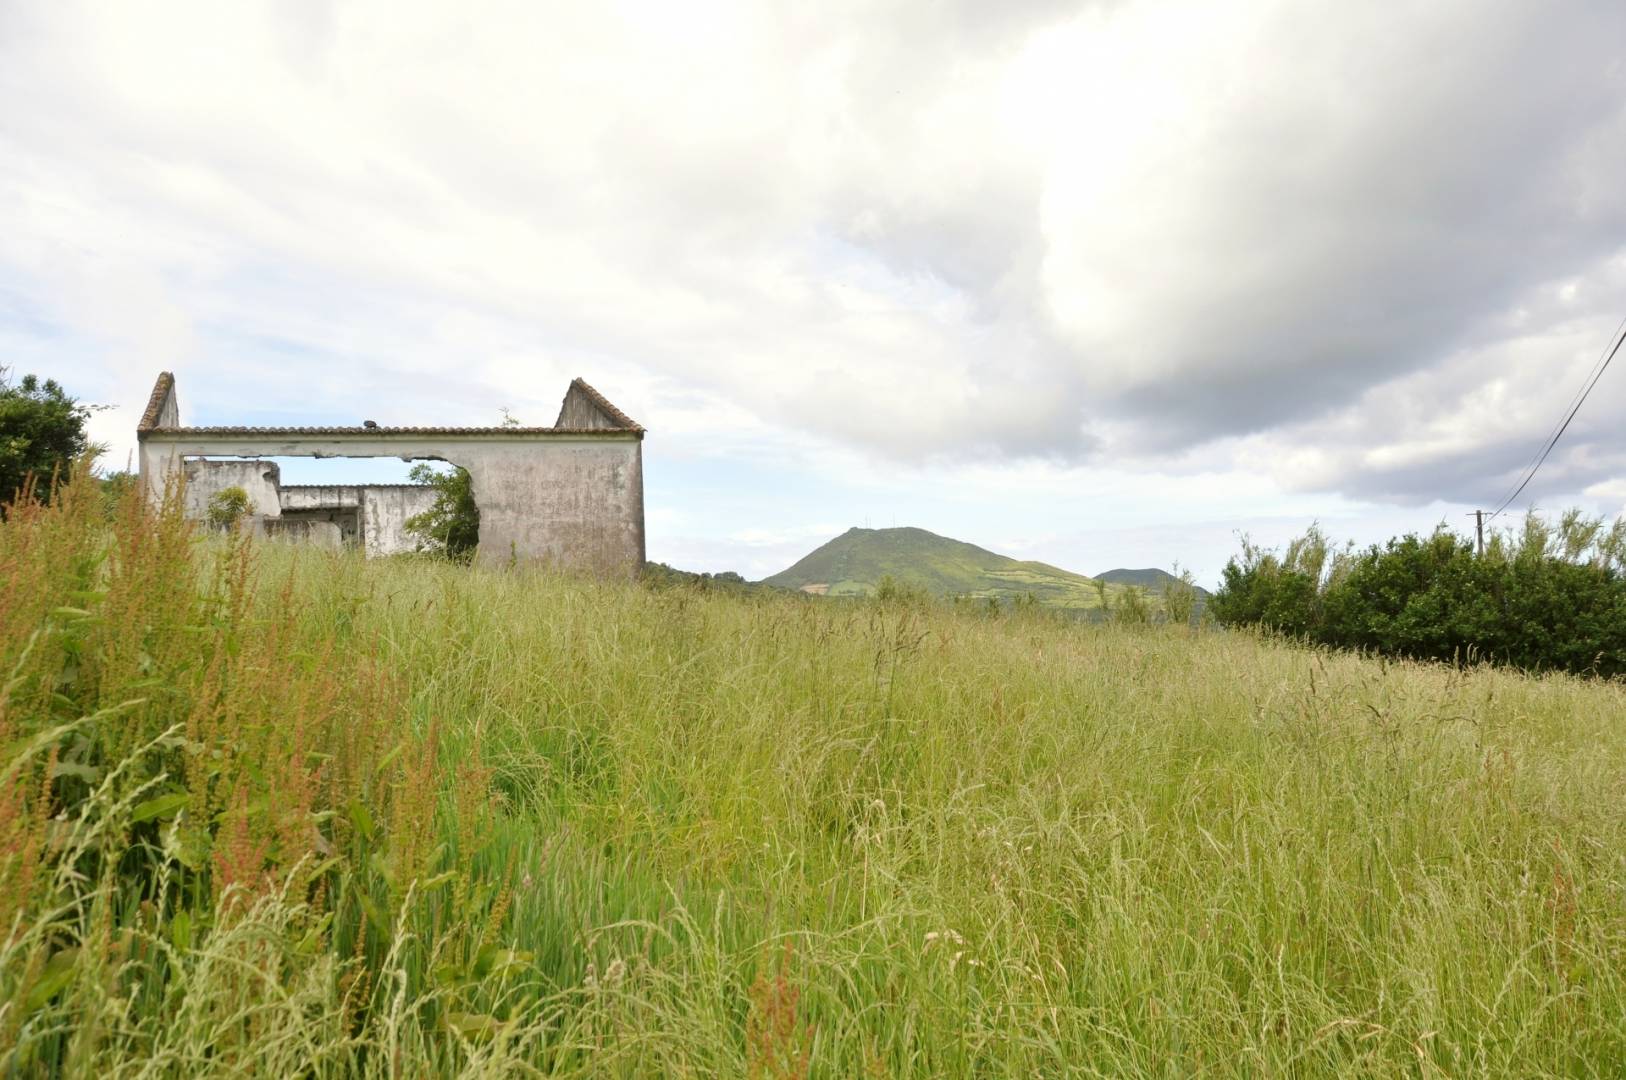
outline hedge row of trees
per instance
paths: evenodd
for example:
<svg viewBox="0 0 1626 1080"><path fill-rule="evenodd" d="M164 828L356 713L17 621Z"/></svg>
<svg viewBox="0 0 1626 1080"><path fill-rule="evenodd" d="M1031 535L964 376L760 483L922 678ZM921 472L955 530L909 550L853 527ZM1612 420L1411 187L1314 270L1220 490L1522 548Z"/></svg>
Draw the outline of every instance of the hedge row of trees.
<svg viewBox="0 0 1626 1080"><path fill-rule="evenodd" d="M1228 563L1209 611L1221 624L1262 626L1319 644L1420 659L1502 663L1534 671L1555 670L1609 676L1626 675L1626 518L1612 523L1571 510L1554 523L1529 514L1519 529L1491 535L1483 555L1476 554L1474 542L1441 526L1431 536L1410 535L1362 550L1333 548L1315 525L1279 553L1244 541L1242 553Z"/></svg>

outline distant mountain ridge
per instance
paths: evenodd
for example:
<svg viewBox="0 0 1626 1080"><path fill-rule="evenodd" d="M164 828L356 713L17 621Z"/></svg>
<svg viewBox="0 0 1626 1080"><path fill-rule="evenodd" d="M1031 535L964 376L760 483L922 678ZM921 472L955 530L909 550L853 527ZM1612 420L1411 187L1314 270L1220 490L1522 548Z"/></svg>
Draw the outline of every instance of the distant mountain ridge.
<svg viewBox="0 0 1626 1080"><path fill-rule="evenodd" d="M1030 593L1044 606L1082 611L1100 608L1100 593L1091 578L1039 562L1017 560L974 545L916 528L863 529L854 527L816 549L790 567L763 580L763 584L825 595L866 595L873 592L884 577L919 587L936 596L992 597L1009 602ZM1118 592L1122 586L1109 585L1109 593Z"/></svg>
<svg viewBox="0 0 1626 1080"><path fill-rule="evenodd" d="M1096 574L1095 579L1122 586L1138 586L1152 592L1161 594L1169 583L1180 580L1174 575L1159 568L1130 569L1120 568ZM1200 598L1206 599L1212 594L1199 586L1194 586Z"/></svg>

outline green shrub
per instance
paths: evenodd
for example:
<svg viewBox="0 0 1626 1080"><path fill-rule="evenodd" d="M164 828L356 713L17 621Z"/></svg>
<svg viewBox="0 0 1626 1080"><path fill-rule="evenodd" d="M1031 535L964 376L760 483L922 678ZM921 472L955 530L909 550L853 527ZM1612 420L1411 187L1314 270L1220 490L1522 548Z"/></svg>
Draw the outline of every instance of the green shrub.
<svg viewBox="0 0 1626 1080"><path fill-rule="evenodd" d="M1153 609L1146 589L1138 585L1128 585L1120 593L1116 604L1110 609L1112 619L1116 622L1129 625L1145 625L1153 620Z"/></svg>
<svg viewBox="0 0 1626 1080"><path fill-rule="evenodd" d="M42 380L29 373L13 384L7 368L0 364L0 506L21 497L44 502L54 481L67 478L74 461L90 448L85 425L94 407L80 404L53 379Z"/></svg>
<svg viewBox="0 0 1626 1080"><path fill-rule="evenodd" d="M1162 592L1163 610L1168 622L1175 625L1190 625L1200 618L1200 597L1192 572L1176 563L1174 580L1167 583Z"/></svg>
<svg viewBox="0 0 1626 1080"><path fill-rule="evenodd" d="M246 491L241 486L228 486L215 493L208 499L206 513L207 522L216 530L227 531L234 529L243 518L255 511L255 507Z"/></svg>
<svg viewBox="0 0 1626 1080"><path fill-rule="evenodd" d="M1426 538L1411 534L1359 552L1342 552L1329 559L1325 540L1315 528L1279 556L1244 541L1242 554L1228 563L1210 609L1222 624L1262 626L1315 643L1420 659L1499 662L1534 671L1554 670L1615 676L1626 673L1626 581L1621 576L1622 522L1610 526L1572 511L1550 526L1532 515L1518 534L1494 535L1483 556L1476 554L1473 542L1442 527Z"/></svg>
<svg viewBox="0 0 1626 1080"><path fill-rule="evenodd" d="M884 604L918 607L926 606L932 603L932 596L922 584L885 574L877 584L874 594L874 599ZM998 599L989 597L990 604L981 605L985 613L998 614Z"/></svg>
<svg viewBox="0 0 1626 1080"><path fill-rule="evenodd" d="M110 522L116 518L119 509L132 489L140 485L140 478L138 474L128 471L115 471L100 475L97 480L102 500L104 517Z"/></svg>
<svg viewBox="0 0 1626 1080"><path fill-rule="evenodd" d="M641 569L640 580L645 586L658 589L669 588L692 588L703 591L715 590L742 594L786 591L775 587L750 582L737 572L727 571L712 573L680 570L663 563L646 562Z"/></svg>
<svg viewBox="0 0 1626 1080"><path fill-rule="evenodd" d="M408 519L405 524L406 531L419 537L421 551L464 563L472 560L479 543L480 514L474 496L472 478L466 469L455 467L448 471L439 471L425 461L414 465L409 473L411 481L432 487L436 492L436 499L429 509Z"/></svg>

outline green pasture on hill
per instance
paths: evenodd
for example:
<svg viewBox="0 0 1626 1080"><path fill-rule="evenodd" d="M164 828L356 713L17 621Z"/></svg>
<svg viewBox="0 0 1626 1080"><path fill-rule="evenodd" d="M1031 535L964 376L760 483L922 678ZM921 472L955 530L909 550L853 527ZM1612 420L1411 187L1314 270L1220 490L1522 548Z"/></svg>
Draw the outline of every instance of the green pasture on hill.
<svg viewBox="0 0 1626 1080"><path fill-rule="evenodd" d="M1008 604L1029 595L1042 606L1075 611L1100 611L1103 602L1093 579L1042 563L1012 559L971 544L915 528L902 527L883 529L851 529L816 549L784 571L766 578L763 583L798 590L810 585L828 585L827 596L866 596L874 594L884 580L891 580L941 598L997 599ZM1122 594L1123 586L1113 584L1106 589L1109 599Z"/></svg>
<svg viewBox="0 0 1626 1080"><path fill-rule="evenodd" d="M1619 683L1398 663L1309 651L1248 634L1084 624L1033 613L988 617L926 602L818 604L794 596L604 583L195 537L173 513L154 515L127 501L111 526L89 490L50 511L17 511L0 529L0 1072L10 1075L516 1076L1561 1076L1617 1074L1626 1051L1626 690Z"/></svg>

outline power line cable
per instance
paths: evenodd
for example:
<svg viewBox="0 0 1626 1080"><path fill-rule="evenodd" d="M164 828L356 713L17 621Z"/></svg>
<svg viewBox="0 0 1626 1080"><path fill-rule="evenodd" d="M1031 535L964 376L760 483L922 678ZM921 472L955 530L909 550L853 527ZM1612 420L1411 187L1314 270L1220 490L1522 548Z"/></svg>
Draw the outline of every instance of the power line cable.
<svg viewBox="0 0 1626 1080"><path fill-rule="evenodd" d="M1626 316L1605 342L1596 361L1549 431L1524 467L1525 471L1532 475L1547 446L1554 441L1568 414L1577 407L1588 386L1595 378L1610 354L1609 342L1626 330ZM1515 495L1517 487L1516 481L1498 502L1497 506L1505 506Z"/></svg>
<svg viewBox="0 0 1626 1080"><path fill-rule="evenodd" d="M1626 340L1626 333L1616 337L1614 345L1594 369L1577 398L1572 399L1573 404L1557 428L1545 443L1523 478L1510 494L1504 498L1490 516L1493 520L1508 507L1528 485L1577 414L1582 405Z"/></svg>
<svg viewBox="0 0 1626 1080"><path fill-rule="evenodd" d="M1528 485L1577 414L1583 404L1626 340L1626 332L1617 332L1614 344L1602 358L1601 363L1595 364L1593 371L1578 396L1572 399L1572 405L1562 421L1548 439L1519 484L1498 506L1490 516L1491 521L1506 509ZM1626 320L1622 320L1622 327L1626 327Z"/></svg>

